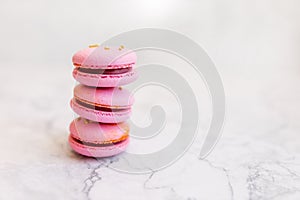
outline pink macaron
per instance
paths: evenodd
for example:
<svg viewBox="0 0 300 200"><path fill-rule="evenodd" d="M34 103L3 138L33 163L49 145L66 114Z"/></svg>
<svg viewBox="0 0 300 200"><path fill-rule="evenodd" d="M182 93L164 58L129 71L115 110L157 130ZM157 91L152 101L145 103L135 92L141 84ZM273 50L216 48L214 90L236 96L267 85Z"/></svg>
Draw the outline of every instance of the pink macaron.
<svg viewBox="0 0 300 200"><path fill-rule="evenodd" d="M128 84L136 80L138 76L136 71L133 69L135 65L137 57L134 51L126 49L122 46L118 47L104 47L96 45L83 49L74 54L72 61L75 68L73 71L73 77L79 82L83 84L88 86L99 87L114 87Z"/></svg>
<svg viewBox="0 0 300 200"><path fill-rule="evenodd" d="M98 122L107 123L117 123L125 121L130 117L131 111L131 107L134 101L133 97L129 91L125 89L120 87L112 88L96 88L83 85L79 83L74 89L74 96L70 103L72 108L78 115L90 120Z"/></svg>
<svg viewBox="0 0 300 200"><path fill-rule="evenodd" d="M126 122L115 124L106 124L95 122L90 121L86 119L80 117L72 121L69 128L70 132L69 143L72 149L76 152L82 155L93 157L107 157L115 155L120 153L125 150L129 143L129 126Z"/></svg>

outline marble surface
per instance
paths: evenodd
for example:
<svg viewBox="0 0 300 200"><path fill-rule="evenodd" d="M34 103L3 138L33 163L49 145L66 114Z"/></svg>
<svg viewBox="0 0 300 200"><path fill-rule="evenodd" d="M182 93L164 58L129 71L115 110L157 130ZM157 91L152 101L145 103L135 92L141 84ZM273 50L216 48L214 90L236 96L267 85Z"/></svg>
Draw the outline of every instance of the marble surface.
<svg viewBox="0 0 300 200"><path fill-rule="evenodd" d="M297 85L299 81L296 73L281 74L290 77L278 87L276 79L271 79L263 85L235 78L241 85L231 83L234 78L225 73L223 77L227 95L227 118L222 137L213 152L203 160L198 158L201 146L201 136L197 139L183 157L167 168L147 174L136 175L118 172L110 168L111 163L118 162L118 157L97 160L80 156L72 152L67 143L68 129L68 124L74 117L68 103L72 95L72 88L75 84L71 76L71 68L62 65L44 70L37 65L25 65L17 71L13 70L19 65L5 62L5 73L0 74L1 109L0 120L1 127L0 176L0 199L130 199L156 199L185 200L214 199L218 200L249 199L253 200L268 199L300 199L300 181L299 132L300 128L298 124L299 114L299 98ZM30 77L31 81L25 81L23 76Z"/></svg>

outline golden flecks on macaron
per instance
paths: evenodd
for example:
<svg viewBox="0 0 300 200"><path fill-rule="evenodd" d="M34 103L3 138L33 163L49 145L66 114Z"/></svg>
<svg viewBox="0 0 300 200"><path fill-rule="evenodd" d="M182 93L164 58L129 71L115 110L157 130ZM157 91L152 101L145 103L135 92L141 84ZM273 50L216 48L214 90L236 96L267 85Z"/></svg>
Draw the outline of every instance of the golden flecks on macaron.
<svg viewBox="0 0 300 200"><path fill-rule="evenodd" d="M120 51L125 48L123 45L119 45L121 46L117 49Z"/></svg>
<svg viewBox="0 0 300 200"><path fill-rule="evenodd" d="M110 48L108 47L104 47L104 50L110 50Z"/></svg>
<svg viewBox="0 0 300 200"><path fill-rule="evenodd" d="M99 44L92 44L88 46L90 47L88 48L94 48L99 47Z"/></svg>
<svg viewBox="0 0 300 200"><path fill-rule="evenodd" d="M89 124L90 122L90 120L86 119L84 119L84 124Z"/></svg>

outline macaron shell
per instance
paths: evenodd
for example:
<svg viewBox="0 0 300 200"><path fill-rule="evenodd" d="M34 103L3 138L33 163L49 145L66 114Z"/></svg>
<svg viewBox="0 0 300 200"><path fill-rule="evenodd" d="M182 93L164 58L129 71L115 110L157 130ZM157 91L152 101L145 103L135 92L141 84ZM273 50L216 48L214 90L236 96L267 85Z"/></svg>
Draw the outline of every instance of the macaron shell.
<svg viewBox="0 0 300 200"><path fill-rule="evenodd" d="M137 57L134 51L128 49L117 47L108 47L98 46L100 47L93 48L89 48L83 49L74 54L73 59L72 57L73 64L77 66L79 65L84 68L106 69L113 68L117 68L121 67L118 65L124 65L129 64L136 63Z"/></svg>
<svg viewBox="0 0 300 200"><path fill-rule="evenodd" d="M101 105L106 107L121 108L130 108L134 101L134 99L130 92L124 88L101 88L89 87L82 84L78 84L74 89L74 97L84 102L89 102L95 104Z"/></svg>
<svg viewBox="0 0 300 200"><path fill-rule="evenodd" d="M105 124L86 120L86 119L82 118L78 118L74 120L73 120L69 127L72 137L84 142L92 143L97 144L101 144L114 143L122 141L128 138L129 130L129 126L126 122L115 124Z"/></svg>
<svg viewBox="0 0 300 200"><path fill-rule="evenodd" d="M95 49L96 48L87 48L80 50L73 55L72 60L73 64L77 65L81 65L86 59Z"/></svg>
<svg viewBox="0 0 300 200"><path fill-rule="evenodd" d="M136 71L134 70L121 74L112 75L98 74L90 74L82 72L80 72L76 67L73 71L73 76L75 80L76 80L80 83L88 86L97 87L115 87L125 85L131 83L137 79L138 75Z"/></svg>
<svg viewBox="0 0 300 200"><path fill-rule="evenodd" d="M82 117L93 121L105 123L118 123L126 121L128 119L129 119L131 112L131 108L116 112L109 112L91 109L80 105L76 102L74 98L73 98L70 103L71 107L75 113Z"/></svg>
<svg viewBox="0 0 300 200"><path fill-rule="evenodd" d="M72 149L76 152L82 155L90 157L108 157L113 156L125 151L129 143L129 138L128 138L122 142L112 145L108 146L98 147L93 146L89 146L79 143L70 135L69 138L69 144Z"/></svg>

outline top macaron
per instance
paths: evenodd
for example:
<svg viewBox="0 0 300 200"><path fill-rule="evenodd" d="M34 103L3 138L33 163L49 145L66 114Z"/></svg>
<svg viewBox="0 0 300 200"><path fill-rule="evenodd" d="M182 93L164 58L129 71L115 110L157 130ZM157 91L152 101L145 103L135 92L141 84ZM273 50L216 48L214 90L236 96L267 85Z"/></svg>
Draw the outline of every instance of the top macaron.
<svg viewBox="0 0 300 200"><path fill-rule="evenodd" d="M87 48L81 50L74 54L72 58L72 62L75 67L73 71L73 77L79 82L85 85L95 87L113 87L125 85L131 83L137 79L137 72L133 69L136 63L137 57L134 51L124 48L122 45L118 47L105 47L96 45L92 45Z"/></svg>

